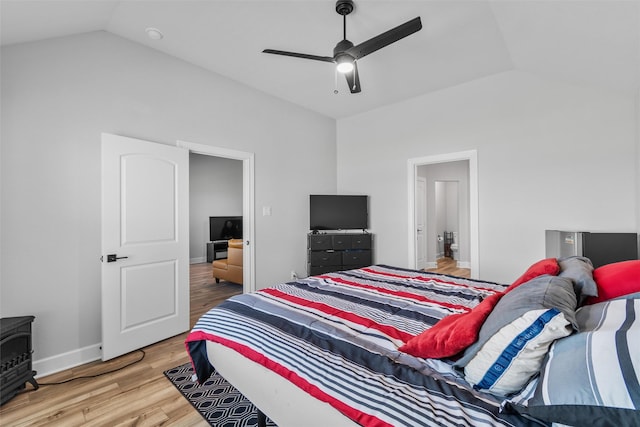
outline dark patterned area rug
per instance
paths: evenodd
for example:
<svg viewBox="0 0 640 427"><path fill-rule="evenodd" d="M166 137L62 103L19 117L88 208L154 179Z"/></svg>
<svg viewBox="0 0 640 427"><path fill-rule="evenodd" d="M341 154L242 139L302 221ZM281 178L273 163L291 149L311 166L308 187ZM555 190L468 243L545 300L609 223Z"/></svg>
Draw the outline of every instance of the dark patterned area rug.
<svg viewBox="0 0 640 427"><path fill-rule="evenodd" d="M221 376L216 372L202 385L191 379L194 373L190 363L188 363L163 372L169 380L194 407L212 427L253 427L258 425L256 407ZM267 419L267 426L276 427L274 423Z"/></svg>

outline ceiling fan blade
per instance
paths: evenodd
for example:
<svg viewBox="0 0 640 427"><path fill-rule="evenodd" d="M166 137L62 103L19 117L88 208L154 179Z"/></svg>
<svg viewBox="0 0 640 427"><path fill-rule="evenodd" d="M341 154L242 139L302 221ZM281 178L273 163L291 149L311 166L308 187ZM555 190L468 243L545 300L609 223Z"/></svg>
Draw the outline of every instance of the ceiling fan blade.
<svg viewBox="0 0 640 427"><path fill-rule="evenodd" d="M418 31L422 28L421 20L419 16L409 21L368 40L347 50L346 52L354 57L354 58L359 59L393 43Z"/></svg>
<svg viewBox="0 0 640 427"><path fill-rule="evenodd" d="M333 63L334 61L333 57L321 56L312 55L292 52L283 51L270 49L264 49L263 53L275 54L280 55L300 58L320 61Z"/></svg>
<svg viewBox="0 0 640 427"><path fill-rule="evenodd" d="M360 84L358 71L357 66L357 62L354 61L353 65L354 67L352 71L345 74L346 79L351 93L357 93L361 92L361 88Z"/></svg>

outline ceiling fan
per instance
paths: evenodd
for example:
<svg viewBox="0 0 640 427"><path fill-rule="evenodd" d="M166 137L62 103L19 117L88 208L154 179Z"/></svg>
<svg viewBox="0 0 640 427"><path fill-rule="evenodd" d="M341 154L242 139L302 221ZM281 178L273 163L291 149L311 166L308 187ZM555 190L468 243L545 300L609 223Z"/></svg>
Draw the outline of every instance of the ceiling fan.
<svg viewBox="0 0 640 427"><path fill-rule="evenodd" d="M327 62L335 63L337 71L345 75L351 93L357 93L361 91L357 65L358 60L374 52L414 33L418 31L423 27L419 16L409 21L355 46L346 37L346 16L353 11L354 5L352 0L338 0L336 3L336 12L343 16L343 40L336 45L333 51L333 56L321 56L270 49L263 50L264 53L274 54L313 60Z"/></svg>

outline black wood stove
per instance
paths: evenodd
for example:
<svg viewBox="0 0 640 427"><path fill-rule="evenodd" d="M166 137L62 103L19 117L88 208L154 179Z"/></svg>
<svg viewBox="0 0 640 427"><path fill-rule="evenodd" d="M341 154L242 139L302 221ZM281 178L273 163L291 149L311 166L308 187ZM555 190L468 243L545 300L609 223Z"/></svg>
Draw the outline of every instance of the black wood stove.
<svg viewBox="0 0 640 427"><path fill-rule="evenodd" d="M30 382L36 390L39 386L33 376L37 373L32 370L32 350L31 325L35 317L33 316L25 316L21 317L0 318L0 406L12 398L21 390L25 388L25 383Z"/></svg>

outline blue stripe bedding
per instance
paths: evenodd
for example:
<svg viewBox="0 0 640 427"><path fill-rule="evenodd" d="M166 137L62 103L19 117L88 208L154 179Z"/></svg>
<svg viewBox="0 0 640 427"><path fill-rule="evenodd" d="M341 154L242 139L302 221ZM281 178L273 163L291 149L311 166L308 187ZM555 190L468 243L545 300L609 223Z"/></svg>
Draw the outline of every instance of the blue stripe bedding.
<svg viewBox="0 0 640 427"><path fill-rule="evenodd" d="M487 296L504 291L505 285L380 265L365 268L316 276L233 297L202 316L189 335L186 344L199 380L205 381L213 371L206 354L206 340L221 343L286 378L311 395L330 404L357 423L364 426L540 426L540 422L511 411L505 411L503 402L495 396L475 390L452 370L452 361L417 358L397 350L407 339L430 327L446 315L469 311Z"/></svg>

